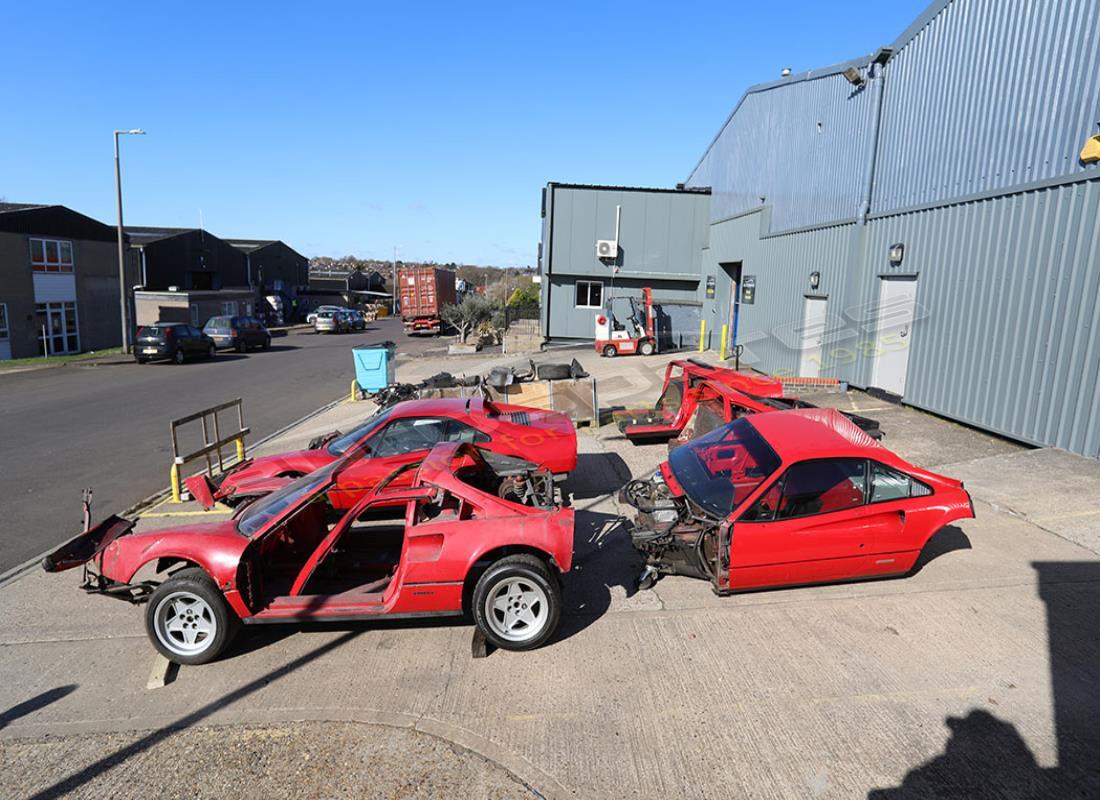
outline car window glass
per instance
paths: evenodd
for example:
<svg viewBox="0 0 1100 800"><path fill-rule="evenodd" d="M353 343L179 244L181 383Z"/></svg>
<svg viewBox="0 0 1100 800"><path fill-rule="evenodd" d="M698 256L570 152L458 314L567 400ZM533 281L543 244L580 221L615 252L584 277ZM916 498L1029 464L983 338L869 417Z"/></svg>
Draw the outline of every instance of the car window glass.
<svg viewBox="0 0 1100 800"><path fill-rule="evenodd" d="M342 455L350 448L369 434L378 429L389 417L390 413L388 409L369 419L349 432L334 439L328 446L328 452L333 455L338 456Z"/></svg>
<svg viewBox="0 0 1100 800"><path fill-rule="evenodd" d="M482 443L490 441L490 437L486 434L465 423L455 420L450 420L448 423L446 441L452 442L473 443Z"/></svg>
<svg viewBox="0 0 1100 800"><path fill-rule="evenodd" d="M871 470L871 502L881 502L910 497L911 478L902 473L872 461Z"/></svg>
<svg viewBox="0 0 1100 800"><path fill-rule="evenodd" d="M746 513L741 517L740 521L751 522L769 521L773 518L776 510L779 506L782 488L782 480L778 480L766 490Z"/></svg>
<svg viewBox="0 0 1100 800"><path fill-rule="evenodd" d="M429 449L444 439L444 425L441 419L403 419L392 422L380 435L380 441L373 451L373 455L380 456L402 455Z"/></svg>
<svg viewBox="0 0 1100 800"><path fill-rule="evenodd" d="M865 500L864 478L865 464L864 459L823 459L796 464L788 470L783 481L783 491L776 518L783 519L816 514L822 514L862 505Z"/></svg>

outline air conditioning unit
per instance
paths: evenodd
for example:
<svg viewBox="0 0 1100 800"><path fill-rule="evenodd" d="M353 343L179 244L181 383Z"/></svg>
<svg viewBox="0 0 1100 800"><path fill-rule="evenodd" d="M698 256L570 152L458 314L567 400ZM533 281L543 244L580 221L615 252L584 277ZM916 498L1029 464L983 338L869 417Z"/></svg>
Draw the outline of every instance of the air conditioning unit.
<svg viewBox="0 0 1100 800"><path fill-rule="evenodd" d="M618 255L618 244L616 240L598 240L596 244L596 250L597 258L602 259L616 259Z"/></svg>

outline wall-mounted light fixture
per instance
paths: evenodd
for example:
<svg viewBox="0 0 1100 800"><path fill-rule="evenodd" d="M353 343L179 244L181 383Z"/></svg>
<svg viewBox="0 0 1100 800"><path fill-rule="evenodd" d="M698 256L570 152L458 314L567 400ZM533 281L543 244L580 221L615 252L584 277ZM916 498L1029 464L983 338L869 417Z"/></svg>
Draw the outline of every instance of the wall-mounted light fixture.
<svg viewBox="0 0 1100 800"><path fill-rule="evenodd" d="M790 67L784 67L781 72L781 78L786 78L788 77L793 73Z"/></svg>
<svg viewBox="0 0 1100 800"><path fill-rule="evenodd" d="M821 276L819 271L811 272L809 278L810 288L815 291L819 289Z"/></svg>
<svg viewBox="0 0 1100 800"><path fill-rule="evenodd" d="M905 248L903 243L895 243L890 246L889 251L889 261L892 266L900 266L904 257L904 250Z"/></svg>
<svg viewBox="0 0 1100 800"><path fill-rule="evenodd" d="M1100 162L1100 135L1095 135L1086 140L1079 157L1080 161L1084 164ZM1100 122L1097 122L1098 126L1100 126Z"/></svg>
<svg viewBox="0 0 1100 800"><path fill-rule="evenodd" d="M859 70L855 67L850 67L843 71L844 78L852 85L858 87L864 84L866 80Z"/></svg>

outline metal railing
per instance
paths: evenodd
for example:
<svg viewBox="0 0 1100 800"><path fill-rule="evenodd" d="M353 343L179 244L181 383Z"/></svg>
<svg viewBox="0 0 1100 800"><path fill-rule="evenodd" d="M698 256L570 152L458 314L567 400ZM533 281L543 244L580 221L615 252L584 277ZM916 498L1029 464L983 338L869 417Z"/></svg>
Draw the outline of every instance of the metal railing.
<svg viewBox="0 0 1100 800"><path fill-rule="evenodd" d="M214 460L211 455L215 453L219 470L224 472L226 460L222 450L231 444L235 445L236 464L245 459L245 447L244 438L251 430L243 424L243 411L241 397L171 421L170 426L173 460L171 468L171 485L173 502L181 503L180 469L183 465L201 458L205 458L207 473L212 476ZM185 454L180 455L178 430L181 426L201 419L203 445L197 449ZM235 408L237 413L237 430L222 437L218 413Z"/></svg>

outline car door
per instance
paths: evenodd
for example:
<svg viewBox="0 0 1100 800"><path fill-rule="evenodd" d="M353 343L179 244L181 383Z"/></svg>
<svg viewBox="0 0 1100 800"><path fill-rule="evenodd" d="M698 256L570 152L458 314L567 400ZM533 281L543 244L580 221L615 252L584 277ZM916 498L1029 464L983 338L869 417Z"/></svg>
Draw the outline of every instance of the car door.
<svg viewBox="0 0 1100 800"><path fill-rule="evenodd" d="M344 472L330 497L335 508L342 509L349 508L378 483L401 467L424 458L434 445L445 439L447 420L431 417L408 417L394 420L376 432L366 440L369 451L368 456Z"/></svg>
<svg viewBox="0 0 1100 800"><path fill-rule="evenodd" d="M897 513L879 514L867 507L867 464L864 458L836 458L804 461L791 466L759 496L734 524L730 548L730 585L732 589L757 588L847 579L865 574L873 559L875 538L897 526Z"/></svg>
<svg viewBox="0 0 1100 800"><path fill-rule="evenodd" d="M188 326L188 334L189 340L192 350L195 355L207 355L208 344L205 340L201 330L193 326Z"/></svg>

